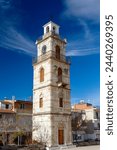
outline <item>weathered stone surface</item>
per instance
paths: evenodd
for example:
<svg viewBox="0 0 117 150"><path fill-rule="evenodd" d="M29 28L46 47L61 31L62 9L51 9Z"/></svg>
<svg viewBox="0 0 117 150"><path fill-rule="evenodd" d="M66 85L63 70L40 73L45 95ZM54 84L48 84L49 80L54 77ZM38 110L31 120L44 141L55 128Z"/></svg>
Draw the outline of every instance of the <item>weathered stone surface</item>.
<svg viewBox="0 0 117 150"><path fill-rule="evenodd" d="M59 130L63 130L63 145L66 145L71 144L71 113L70 92L70 76L69 65L66 61L65 56L65 42L58 37L52 36L52 35L48 33L48 34L43 36L43 38L37 45L37 55L39 60L37 62L34 66L34 74L33 95L33 140L45 142L49 149L50 148L54 147L59 147L60 145L59 141L60 139ZM44 70L44 81L40 83L40 70L43 66ZM56 45L60 47L60 60L56 59ZM62 80L60 81L59 82L58 69L61 68L62 72ZM44 99L43 100L43 107L40 108L39 105L40 98ZM45 44L46 46L46 53L44 54L42 53L42 49ZM63 106L60 106L60 98L64 99L63 100ZM58 26L55 27L58 28ZM44 29L46 28L45 26Z"/></svg>

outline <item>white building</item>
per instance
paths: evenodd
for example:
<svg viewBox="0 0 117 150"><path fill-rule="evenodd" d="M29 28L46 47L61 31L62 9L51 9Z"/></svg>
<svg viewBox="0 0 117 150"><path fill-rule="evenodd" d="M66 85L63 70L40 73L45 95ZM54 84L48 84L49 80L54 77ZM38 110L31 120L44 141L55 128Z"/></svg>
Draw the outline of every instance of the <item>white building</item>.
<svg viewBox="0 0 117 150"><path fill-rule="evenodd" d="M37 47L37 58L33 64L34 72L33 94L33 140L40 142L45 142L45 143L49 149L53 149L53 147L57 147L55 149L62 146L66 145L70 145L72 140L71 131L71 113L70 92L70 77L69 68L70 64L66 60L65 54L65 50L66 40L61 39L59 35L59 26L51 21L49 22L43 26L44 28L44 34L41 39L40 39L36 41Z"/></svg>
<svg viewBox="0 0 117 150"><path fill-rule="evenodd" d="M92 140L100 140L100 109L93 106L92 105L92 104L87 103L83 102L79 102L81 103L75 104L72 106L72 119L73 121L78 120L79 122L79 124L80 128L78 129L73 130L73 139L75 139L75 142L77 138L79 140L77 141ZM84 125L81 123L83 122L87 123ZM78 119L78 115L79 117L81 119ZM76 123L75 127L77 125ZM73 129L73 126L72 127ZM86 132L83 132L84 131Z"/></svg>

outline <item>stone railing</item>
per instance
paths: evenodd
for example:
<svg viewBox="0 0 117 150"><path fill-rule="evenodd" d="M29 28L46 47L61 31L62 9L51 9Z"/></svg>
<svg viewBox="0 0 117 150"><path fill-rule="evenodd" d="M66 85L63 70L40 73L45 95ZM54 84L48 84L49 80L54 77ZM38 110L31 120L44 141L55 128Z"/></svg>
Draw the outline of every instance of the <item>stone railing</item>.
<svg viewBox="0 0 117 150"><path fill-rule="evenodd" d="M57 56L55 52L53 51L49 51L44 54L40 56L38 56L38 57L33 59L33 64L43 61L49 58L53 58L59 61L61 61L66 62L70 64L70 58L69 60L67 56L67 58L63 55Z"/></svg>
<svg viewBox="0 0 117 150"><path fill-rule="evenodd" d="M41 41L46 38L50 36L54 36L55 37L60 38L59 34L57 34L54 32L51 31L37 38L36 44L37 43L40 41Z"/></svg>

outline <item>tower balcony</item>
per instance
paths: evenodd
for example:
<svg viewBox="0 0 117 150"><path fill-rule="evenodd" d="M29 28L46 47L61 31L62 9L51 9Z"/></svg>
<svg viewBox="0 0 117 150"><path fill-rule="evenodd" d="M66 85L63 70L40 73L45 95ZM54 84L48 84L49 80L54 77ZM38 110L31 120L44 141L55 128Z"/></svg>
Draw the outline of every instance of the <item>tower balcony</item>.
<svg viewBox="0 0 117 150"><path fill-rule="evenodd" d="M43 35L42 38L42 39L46 38L50 36L54 36L55 37L60 38L59 34L58 34L53 31L52 31L50 32L49 32Z"/></svg>
<svg viewBox="0 0 117 150"><path fill-rule="evenodd" d="M65 56L66 55L61 55L58 57L56 53L53 51L50 51L46 52L46 53L39 56L35 58L33 58L33 64L35 64L45 60L49 58L52 58L58 61L64 62L70 64L71 60L70 62L70 58Z"/></svg>
<svg viewBox="0 0 117 150"><path fill-rule="evenodd" d="M61 39L59 34L55 34L57 33L50 31L52 32L49 32L37 38L39 39L36 40L36 44L40 43L41 42L45 39L49 37L57 38L63 41L63 42L67 42L66 41L64 38L63 40Z"/></svg>
<svg viewBox="0 0 117 150"><path fill-rule="evenodd" d="M57 83L58 87L66 87L68 84L69 83L65 80L64 80L62 75L59 75L58 78Z"/></svg>

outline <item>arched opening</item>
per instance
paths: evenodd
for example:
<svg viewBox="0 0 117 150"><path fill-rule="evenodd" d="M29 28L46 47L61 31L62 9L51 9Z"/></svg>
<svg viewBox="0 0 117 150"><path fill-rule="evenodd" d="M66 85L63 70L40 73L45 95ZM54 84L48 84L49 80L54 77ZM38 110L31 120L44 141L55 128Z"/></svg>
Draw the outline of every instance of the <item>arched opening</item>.
<svg viewBox="0 0 117 150"><path fill-rule="evenodd" d="M60 60L60 48L57 44L56 47L56 58Z"/></svg>
<svg viewBox="0 0 117 150"><path fill-rule="evenodd" d="M47 26L46 29L46 33L50 32L49 31L49 26Z"/></svg>
<svg viewBox="0 0 117 150"><path fill-rule="evenodd" d="M63 98L59 98L59 107L63 107Z"/></svg>
<svg viewBox="0 0 117 150"><path fill-rule="evenodd" d="M44 80L44 68L41 68L40 71L40 82L43 82Z"/></svg>
<svg viewBox="0 0 117 150"><path fill-rule="evenodd" d="M43 98L40 98L39 103L39 107L42 108L43 106Z"/></svg>
<svg viewBox="0 0 117 150"><path fill-rule="evenodd" d="M60 68L58 68L58 82L62 82L62 69Z"/></svg>
<svg viewBox="0 0 117 150"><path fill-rule="evenodd" d="M53 26L53 33L56 33L56 28L57 27Z"/></svg>

